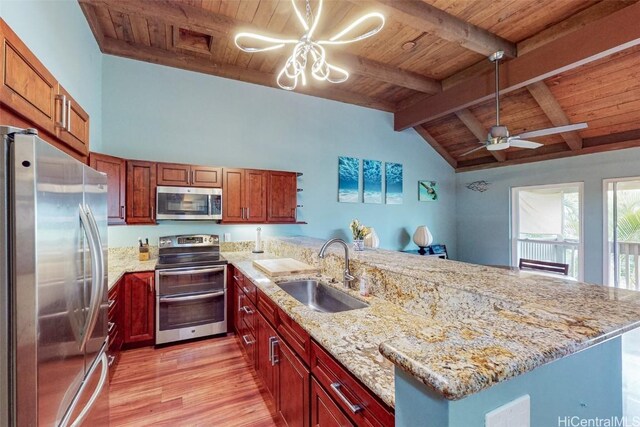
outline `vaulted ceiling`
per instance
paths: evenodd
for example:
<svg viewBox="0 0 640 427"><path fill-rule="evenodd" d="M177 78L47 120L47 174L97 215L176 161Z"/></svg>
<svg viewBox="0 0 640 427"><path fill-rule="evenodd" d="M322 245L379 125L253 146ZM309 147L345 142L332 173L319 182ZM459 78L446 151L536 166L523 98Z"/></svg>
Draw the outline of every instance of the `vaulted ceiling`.
<svg viewBox="0 0 640 427"><path fill-rule="evenodd" d="M395 130L413 128L458 171L514 164L640 146L640 24L640 4L635 0L463 0L325 0L325 7L317 36L329 36L369 10L381 10L387 18L386 26L374 37L333 50L332 61L353 73L347 82L337 85L315 81L295 91L395 113ZM232 38L239 29L298 38L301 32L289 0L79 0L96 40L104 53L275 87L276 78L285 58L285 52L244 53L235 46ZM535 139L545 145L535 150L511 149L495 152L480 150L465 157L461 155L478 145L495 121L493 67L486 57L497 50L504 50L508 59L501 65L502 121L512 133L586 121L588 129Z"/></svg>

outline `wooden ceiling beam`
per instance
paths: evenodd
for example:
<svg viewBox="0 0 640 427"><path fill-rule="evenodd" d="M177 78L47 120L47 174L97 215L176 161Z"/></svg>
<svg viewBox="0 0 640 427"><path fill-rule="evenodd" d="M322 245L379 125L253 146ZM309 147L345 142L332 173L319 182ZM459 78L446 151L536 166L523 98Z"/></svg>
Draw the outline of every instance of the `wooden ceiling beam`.
<svg viewBox="0 0 640 427"><path fill-rule="evenodd" d="M540 81L527 86L527 89L539 105L554 126L562 126L571 124L569 119L556 99L544 81ZM560 134L567 144L573 150L578 150L582 148L583 142L578 132L566 132Z"/></svg>
<svg viewBox="0 0 640 427"><path fill-rule="evenodd" d="M464 109L457 112L456 111L456 115L473 134L479 141L486 141L488 133L480 121L475 117L471 111L467 109ZM502 162L506 160L506 153L503 151L488 151L498 162Z"/></svg>
<svg viewBox="0 0 640 427"><path fill-rule="evenodd" d="M418 0L374 0L387 11L387 15L395 15L400 17L400 21L414 28L434 35L445 40L456 43L468 49L486 56L500 50L504 51L507 57L513 58L517 57L517 49L515 44L496 35L484 29L469 23L429 4Z"/></svg>
<svg viewBox="0 0 640 427"><path fill-rule="evenodd" d="M503 95L560 73L603 58L615 53L640 44L640 1L610 15L582 27L526 54L501 64L501 75L500 86ZM494 77L492 73L487 73L480 76L468 79L427 99L418 102L411 106L396 112L394 127L399 131L436 119L492 98L494 94Z"/></svg>
<svg viewBox="0 0 640 427"><path fill-rule="evenodd" d="M209 59L148 46L134 45L120 40L109 38L104 38L101 48L104 53L157 64L228 78L234 79L271 87L276 87L276 76L271 73L267 73L227 64L214 63ZM328 87L318 88L307 87L296 90L296 92L376 109L386 111L393 111L394 105L392 103L351 92Z"/></svg>
<svg viewBox="0 0 640 427"><path fill-rule="evenodd" d="M457 160L451 156L447 150L422 126L417 126L413 129L439 154L455 169L458 164Z"/></svg>
<svg viewBox="0 0 640 427"><path fill-rule="evenodd" d="M571 150L562 144L554 144L550 146L542 147L536 150L523 150L519 152L514 152L510 158L504 162L487 162L479 164L472 164L472 162L458 162L457 173L513 165L577 156L578 155L599 153L637 147L640 147L640 129L601 136L588 138L584 138L582 148L578 150ZM541 154L540 150L545 150Z"/></svg>
<svg viewBox="0 0 640 427"><path fill-rule="evenodd" d="M81 5L93 5L106 8L112 11L137 16L143 16L192 30L224 37L230 37L238 30L267 34L267 30L253 26L252 24L219 14L178 1L167 1L157 0L153 1L111 0L79 0ZM333 55L348 71L354 74L368 77L398 86L429 94L439 93L441 86L437 80L369 59L346 53L341 52ZM278 54L276 51L268 54Z"/></svg>

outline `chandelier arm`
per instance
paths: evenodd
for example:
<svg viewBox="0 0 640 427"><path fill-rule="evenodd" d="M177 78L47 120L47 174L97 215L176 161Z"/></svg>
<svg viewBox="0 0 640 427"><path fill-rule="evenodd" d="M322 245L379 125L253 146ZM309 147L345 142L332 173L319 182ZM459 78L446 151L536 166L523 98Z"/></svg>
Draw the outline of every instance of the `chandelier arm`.
<svg viewBox="0 0 640 427"><path fill-rule="evenodd" d="M301 13L296 4L296 0L291 0L292 5L296 15L303 28L305 32L309 31L309 27L306 21L306 20Z"/></svg>
<svg viewBox="0 0 640 427"><path fill-rule="evenodd" d="M346 70L328 63L327 64L329 71L329 73L327 78L327 82L328 81L332 83L341 83L345 81L349 78L349 74ZM335 78L331 77L331 71L335 71L339 74L342 74L343 77Z"/></svg>
<svg viewBox="0 0 640 427"><path fill-rule="evenodd" d="M313 21L311 27L308 32L307 34L307 38L311 40L312 35L316 28L319 22L322 10L323 2L323 0L318 0L318 6L316 14L313 15Z"/></svg>
<svg viewBox="0 0 640 427"><path fill-rule="evenodd" d="M370 37L376 34L384 27L385 19L381 13L373 12L359 18L328 40L322 40L317 42L318 44L325 45L333 45L353 43ZM348 33L362 23L372 18L379 20L379 24L371 30L358 36L349 39L341 40L341 37Z"/></svg>
<svg viewBox="0 0 640 427"><path fill-rule="evenodd" d="M252 33L240 32L234 38L234 43L239 49L245 52L252 53L269 51L279 49L288 44L294 44L299 42L298 40L282 39L270 37ZM270 43L272 46L262 47L251 46L243 43L243 39L248 39L261 42L261 44Z"/></svg>

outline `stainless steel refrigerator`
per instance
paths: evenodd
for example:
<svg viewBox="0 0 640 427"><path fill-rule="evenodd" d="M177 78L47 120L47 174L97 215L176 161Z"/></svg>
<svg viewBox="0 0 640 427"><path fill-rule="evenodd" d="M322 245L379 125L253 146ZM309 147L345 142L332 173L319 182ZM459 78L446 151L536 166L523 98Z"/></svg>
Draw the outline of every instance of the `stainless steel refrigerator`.
<svg viewBox="0 0 640 427"><path fill-rule="evenodd" d="M35 426L108 426L107 286L107 181L105 176L50 145L28 130L0 126L0 199L5 208L0 211L0 384L0 425Z"/></svg>

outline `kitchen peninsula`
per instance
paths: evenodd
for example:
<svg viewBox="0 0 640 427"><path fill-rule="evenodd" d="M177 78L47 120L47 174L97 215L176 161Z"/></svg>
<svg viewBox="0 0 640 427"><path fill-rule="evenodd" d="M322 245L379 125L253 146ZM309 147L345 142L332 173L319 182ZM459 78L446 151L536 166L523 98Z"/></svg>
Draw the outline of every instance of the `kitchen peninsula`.
<svg viewBox="0 0 640 427"><path fill-rule="evenodd" d="M543 425L564 415L611 417L621 414L621 381L619 367L620 345L619 335L640 325L640 295L627 291L446 260L431 259L385 250L352 251L351 269L356 278L366 271L371 280L373 297L361 297L370 307L333 314L316 312L294 299L275 284L293 277L271 279L253 266L252 260L287 256L322 268L322 282L330 283L332 278L341 280L344 264L342 249L332 248L323 261L316 256L323 240L301 237L266 240L264 254L251 254L249 242L222 244L223 255L236 270L301 328L389 408L395 408L395 425L412 425L428 416L438 426L483 426L486 412L521 396L530 395L532 425ZM111 273L119 263L117 255L110 259ZM123 268L136 269L140 267L130 265ZM339 282L334 287L344 290Z"/></svg>

